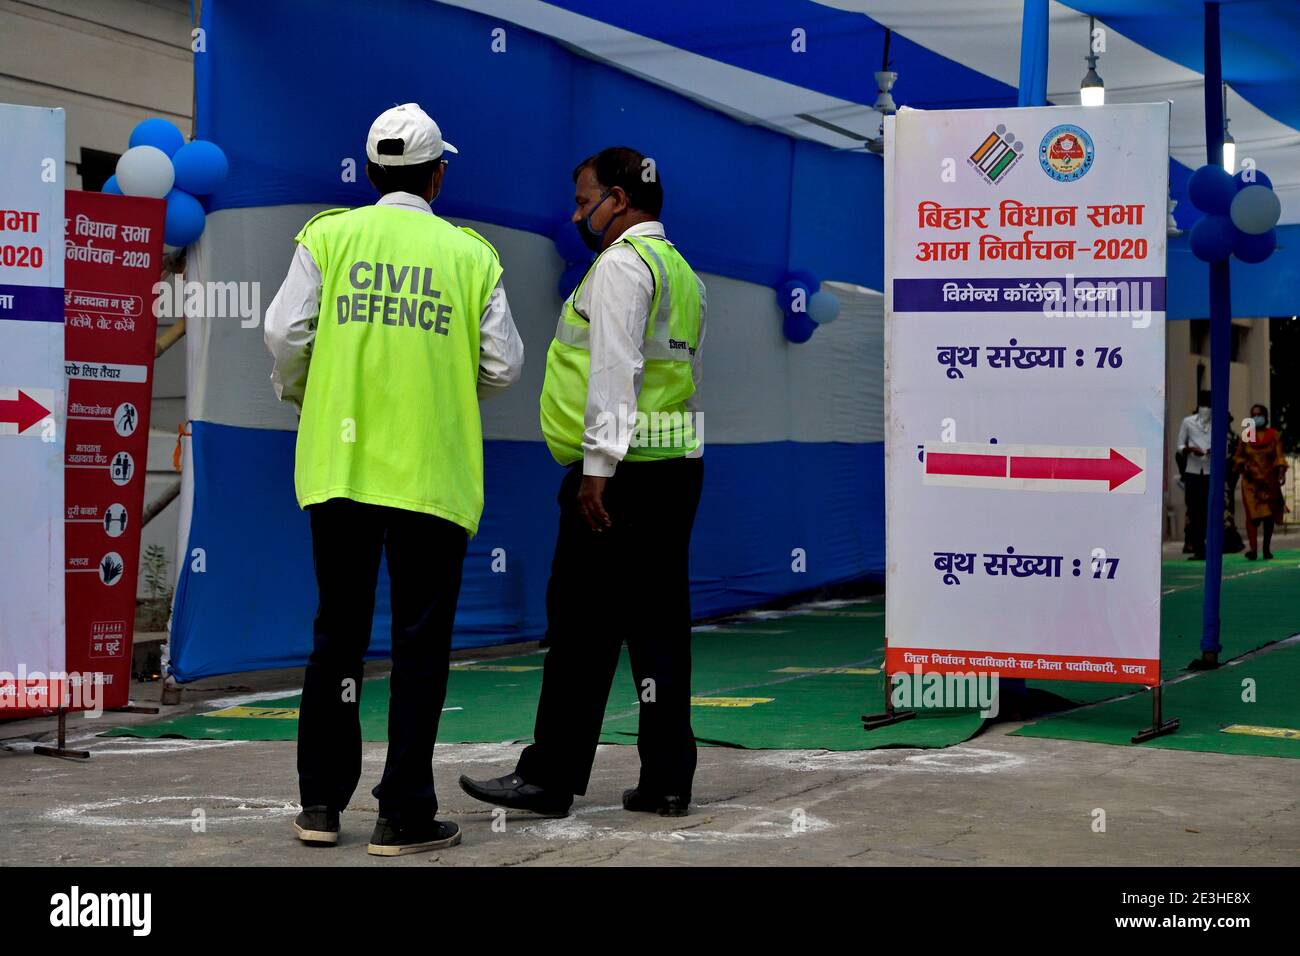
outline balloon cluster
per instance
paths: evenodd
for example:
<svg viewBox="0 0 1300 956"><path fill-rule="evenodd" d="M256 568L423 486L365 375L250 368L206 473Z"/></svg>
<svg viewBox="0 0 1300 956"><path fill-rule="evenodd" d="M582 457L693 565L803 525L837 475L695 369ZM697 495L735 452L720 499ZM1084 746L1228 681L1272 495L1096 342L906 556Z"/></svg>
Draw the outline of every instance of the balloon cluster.
<svg viewBox="0 0 1300 956"><path fill-rule="evenodd" d="M1205 262L1223 262L1233 255L1245 263L1259 263L1268 258L1277 246L1276 224L1280 218L1281 206L1268 177L1253 168L1245 168L1234 177L1217 165L1207 164L1196 170L1189 179L1188 190L1192 205L1207 214L1194 224L1188 238L1193 255Z"/></svg>
<svg viewBox="0 0 1300 956"><path fill-rule="evenodd" d="M228 172L228 162L224 152L215 144L201 139L186 143L179 129L166 119L152 118L140 122L131 133L128 150L119 158L115 174L105 182L102 192L166 199L164 242L170 246L184 247L198 239L205 227L205 211L197 196L209 196L220 187Z"/></svg>
<svg viewBox="0 0 1300 956"><path fill-rule="evenodd" d="M827 290L822 290L820 281L809 272L800 270L790 273L777 290L777 298L784 315L783 332L787 340L796 344L802 344L810 339L818 326L830 323L838 316L841 304L835 294Z"/></svg>

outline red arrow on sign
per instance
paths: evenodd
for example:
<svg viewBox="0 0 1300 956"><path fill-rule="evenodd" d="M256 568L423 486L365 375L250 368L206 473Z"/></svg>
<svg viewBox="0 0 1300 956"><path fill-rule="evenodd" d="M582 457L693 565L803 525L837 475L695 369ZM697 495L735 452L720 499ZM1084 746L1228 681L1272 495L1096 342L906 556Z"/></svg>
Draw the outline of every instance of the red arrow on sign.
<svg viewBox="0 0 1300 956"><path fill-rule="evenodd" d="M1003 478L1007 477L1007 455L979 454L964 454L941 452L930 452L924 456L927 474Z"/></svg>
<svg viewBox="0 0 1300 956"><path fill-rule="evenodd" d="M1010 461L1010 478L1061 480L1105 480L1112 491L1143 471L1141 468L1111 447L1109 458L1043 457L1011 456Z"/></svg>
<svg viewBox="0 0 1300 956"><path fill-rule="evenodd" d="M51 411L19 388L17 400L0 400L0 422L9 423L16 423L20 434L49 415Z"/></svg>

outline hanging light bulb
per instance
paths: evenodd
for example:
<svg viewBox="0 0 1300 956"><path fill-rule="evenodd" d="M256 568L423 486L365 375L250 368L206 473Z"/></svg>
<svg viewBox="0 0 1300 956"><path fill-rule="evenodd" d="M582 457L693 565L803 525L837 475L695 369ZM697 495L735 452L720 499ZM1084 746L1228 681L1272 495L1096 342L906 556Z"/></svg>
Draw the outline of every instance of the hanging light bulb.
<svg viewBox="0 0 1300 956"><path fill-rule="evenodd" d="M878 95L872 107L883 115L891 115L897 112L897 107L891 93L892 88L898 77L898 72L884 70L877 71L874 75L878 88Z"/></svg>
<svg viewBox="0 0 1300 956"><path fill-rule="evenodd" d="M1229 131L1229 121L1227 109L1227 90L1226 81L1222 85L1224 128L1223 153L1223 167L1229 174L1233 174L1235 170L1235 160L1236 144Z"/></svg>
<svg viewBox="0 0 1300 956"><path fill-rule="evenodd" d="M1105 89L1103 80L1096 71L1097 55L1093 52L1094 18L1089 17L1089 53L1085 58L1088 64L1088 70L1080 85L1080 94L1081 104L1086 107L1104 105L1105 95Z"/></svg>

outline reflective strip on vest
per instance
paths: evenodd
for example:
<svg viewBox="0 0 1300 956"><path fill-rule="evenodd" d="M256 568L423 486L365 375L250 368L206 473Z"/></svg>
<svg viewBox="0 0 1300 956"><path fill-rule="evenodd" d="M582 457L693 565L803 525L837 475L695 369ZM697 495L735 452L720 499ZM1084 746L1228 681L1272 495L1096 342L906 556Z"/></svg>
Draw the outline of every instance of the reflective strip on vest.
<svg viewBox="0 0 1300 956"><path fill-rule="evenodd" d="M690 361L691 351L687 344L675 348L671 347L671 285L667 280L668 272L661 258L649 243L639 241L641 237L624 237L624 241L652 259L655 287L655 296L659 301L658 307L648 321L647 333L642 345L643 357L647 360ZM555 332L555 340L585 351L590 351L590 323L585 321L578 324L567 322L565 314L568 310L563 308ZM569 301L576 302L582 287L585 283L589 270Z"/></svg>

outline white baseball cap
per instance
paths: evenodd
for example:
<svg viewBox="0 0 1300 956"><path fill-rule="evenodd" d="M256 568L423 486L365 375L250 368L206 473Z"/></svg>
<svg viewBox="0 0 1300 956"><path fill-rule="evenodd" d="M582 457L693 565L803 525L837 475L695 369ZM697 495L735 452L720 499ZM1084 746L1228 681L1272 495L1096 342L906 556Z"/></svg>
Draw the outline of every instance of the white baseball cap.
<svg viewBox="0 0 1300 956"><path fill-rule="evenodd" d="M366 148L368 159L374 163L386 166L405 166L428 162L439 158L445 152L454 154L458 152L456 148L443 140L437 123L415 103L407 103L387 110L374 121L369 132Z"/></svg>

